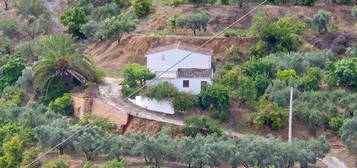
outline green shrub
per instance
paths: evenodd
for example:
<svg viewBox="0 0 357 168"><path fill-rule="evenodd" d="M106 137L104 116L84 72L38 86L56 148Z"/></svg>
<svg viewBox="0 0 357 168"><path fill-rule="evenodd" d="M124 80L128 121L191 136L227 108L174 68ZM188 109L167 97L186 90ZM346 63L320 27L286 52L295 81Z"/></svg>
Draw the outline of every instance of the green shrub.
<svg viewBox="0 0 357 168"><path fill-rule="evenodd" d="M177 113L183 113L188 109L192 107L193 107L198 104L198 100L197 96L188 93L182 92L178 92L173 99L172 102L174 110Z"/></svg>
<svg viewBox="0 0 357 168"><path fill-rule="evenodd" d="M315 68L309 68L307 72L300 78L299 77L298 84L298 88L303 91L305 91L318 90L322 76L319 68L313 67Z"/></svg>
<svg viewBox="0 0 357 168"><path fill-rule="evenodd" d="M221 4L226 5L230 4L229 3L229 0L220 0L221 2Z"/></svg>
<svg viewBox="0 0 357 168"><path fill-rule="evenodd" d="M354 6L351 10L351 14L353 18L357 19L357 6Z"/></svg>
<svg viewBox="0 0 357 168"><path fill-rule="evenodd" d="M106 162L104 165L103 165L98 168L124 168L126 167L125 164L124 160L119 161L115 160L111 161Z"/></svg>
<svg viewBox="0 0 357 168"><path fill-rule="evenodd" d="M224 36L227 37L245 37L249 35L247 31L246 30L238 29L229 29L224 31Z"/></svg>
<svg viewBox="0 0 357 168"><path fill-rule="evenodd" d="M87 23L87 20L85 12L83 9L84 8L77 7L73 7L75 8L68 8L60 18L60 22L64 25L68 27L68 28L73 34L77 36L81 36L82 34L81 30L81 26L86 23Z"/></svg>
<svg viewBox="0 0 357 168"><path fill-rule="evenodd" d="M258 93L256 86L255 86L256 84L254 80L252 78L244 76L240 76L238 80L238 87L235 91L235 93L242 101L246 101L251 102L255 100L256 100L257 96L257 91Z"/></svg>
<svg viewBox="0 0 357 168"><path fill-rule="evenodd" d="M264 60L269 62L270 63L278 70L290 69L294 69L297 73L297 74L301 74L308 71L308 67L318 67L322 69L326 68L326 64L327 62L336 60L336 56L333 52L329 51L322 51L320 52L301 52L281 53L271 54L268 56L264 58Z"/></svg>
<svg viewBox="0 0 357 168"><path fill-rule="evenodd" d="M329 128L334 132L338 134L340 129L346 120L346 118L342 117L334 117L330 119L329 124Z"/></svg>
<svg viewBox="0 0 357 168"><path fill-rule="evenodd" d="M332 25L331 25L329 29L331 33L332 32L335 32L339 30L339 29L338 25L334 24Z"/></svg>
<svg viewBox="0 0 357 168"><path fill-rule="evenodd" d="M270 53L287 52L296 51L300 44L299 38L296 36L304 30L306 26L305 23L299 21L295 18L291 17L284 17L275 22L272 23L268 21L264 21L265 25L259 25L264 27L254 27L255 31L258 33L261 40L256 44L256 46L251 49L251 55L258 57L262 57ZM251 26L256 26L255 24Z"/></svg>
<svg viewBox="0 0 357 168"><path fill-rule="evenodd" d="M199 97L200 104L205 108L208 108L209 110L212 114L214 118L217 118L222 121L226 120L229 114L229 90L226 86L220 85L210 85L201 90Z"/></svg>
<svg viewBox="0 0 357 168"><path fill-rule="evenodd" d="M331 13L323 10L319 10L318 13L313 16L312 21L312 27L316 29L318 32L322 34L322 33L326 33L328 30L327 25L330 19L331 15Z"/></svg>
<svg viewBox="0 0 357 168"><path fill-rule="evenodd" d="M357 48L355 47L351 47L347 48L347 49L345 53L346 56L350 58L353 57L357 57Z"/></svg>
<svg viewBox="0 0 357 168"><path fill-rule="evenodd" d="M186 1L184 0L171 0L171 4L174 6L177 6L184 3Z"/></svg>
<svg viewBox="0 0 357 168"><path fill-rule="evenodd" d="M61 97L57 98L49 104L48 109L49 112L51 112L63 115L72 115L73 113L73 106L72 99L70 94L66 93Z"/></svg>
<svg viewBox="0 0 357 168"><path fill-rule="evenodd" d="M117 129L116 125L108 121L109 120L105 118L101 118L97 119L93 122L93 119L89 113L86 113L81 120L80 119L79 125L84 126L89 124L92 123L92 125L99 127L104 130L104 131L113 133L117 133Z"/></svg>
<svg viewBox="0 0 357 168"><path fill-rule="evenodd" d="M328 67L327 77L327 81L329 85L349 86L353 87L357 87L357 57L354 57L350 58L346 58L333 63L331 62Z"/></svg>
<svg viewBox="0 0 357 168"><path fill-rule="evenodd" d="M41 15L47 12L47 10L44 4L43 0L16 0L14 1L14 5L17 9L16 12L23 16L27 18L35 17L37 18Z"/></svg>
<svg viewBox="0 0 357 168"><path fill-rule="evenodd" d="M22 74L22 70L25 69L25 64L23 59L18 55L13 55L15 56L10 56L6 57L6 64L1 67L0 86L0 90L4 89L6 86L10 86L14 84Z"/></svg>
<svg viewBox="0 0 357 168"><path fill-rule="evenodd" d="M59 97L63 96L65 92L66 93L69 92L70 88L64 81L63 79L59 78L55 78L51 83L51 85L49 85L47 90L45 91L44 95L40 97L40 100L45 103L48 103L54 100Z"/></svg>
<svg viewBox="0 0 357 168"><path fill-rule="evenodd" d="M317 0L297 0L296 3L296 5L301 5L310 6L314 6L316 1Z"/></svg>
<svg viewBox="0 0 357 168"><path fill-rule="evenodd" d="M114 2L110 2L112 3L108 3L102 6L95 7L91 12L90 17L94 20L98 22L105 20L107 18L111 18L111 17L119 15L121 12L121 6Z"/></svg>
<svg viewBox="0 0 357 168"><path fill-rule="evenodd" d="M51 161L44 165L44 168L69 168L69 166L62 160L54 160L56 161Z"/></svg>
<svg viewBox="0 0 357 168"><path fill-rule="evenodd" d="M12 40L7 37L1 29L0 31L0 55L3 55L10 54L12 50Z"/></svg>
<svg viewBox="0 0 357 168"><path fill-rule="evenodd" d="M279 80L287 82L292 78L296 78L297 74L296 76L296 71L292 69L287 69L289 70L279 70L276 75Z"/></svg>
<svg viewBox="0 0 357 168"><path fill-rule="evenodd" d="M286 82L285 82L278 80L273 80L273 81L266 90L265 93L269 99L269 101L272 101L276 103L281 107L287 107L290 97L290 87L287 86ZM293 94L296 95L296 93Z"/></svg>
<svg viewBox="0 0 357 168"><path fill-rule="evenodd" d="M172 17L167 20L167 24L169 27L169 29L173 31L176 30L176 27L178 16L176 15Z"/></svg>
<svg viewBox="0 0 357 168"><path fill-rule="evenodd" d="M221 135L223 134L223 130L221 129L219 125L216 121L211 119L207 117L201 116L190 116L192 117L185 118L183 122L184 125L180 128L190 136L194 137L198 135L199 134L207 135L210 134L216 134Z"/></svg>
<svg viewBox="0 0 357 168"><path fill-rule="evenodd" d="M271 127L273 129L278 129L283 127L286 123L288 114L286 109L279 107L275 102L271 102L266 100L266 97L263 96L259 101L257 105L257 112L251 113L252 121L253 124L258 128L262 127L263 125L267 125Z"/></svg>
<svg viewBox="0 0 357 168"><path fill-rule="evenodd" d="M0 16L0 31L3 31L4 34L9 37L14 37L15 34L18 33L19 26L18 25L15 21L9 19L3 18L5 17Z"/></svg>
<svg viewBox="0 0 357 168"><path fill-rule="evenodd" d="M22 158L21 165L20 163L21 167L25 167L26 166L32 162L36 159L40 152L40 150L36 148L31 148L29 149L24 151ZM30 166L27 168L35 168L40 167L41 163L37 162L35 163L34 163Z"/></svg>
<svg viewBox="0 0 357 168"><path fill-rule="evenodd" d="M342 142L347 146L349 150L353 152L357 151L357 142L356 144L357 131L356 126L357 128L357 118L356 116L350 119L346 120L340 129L340 134Z"/></svg>
<svg viewBox="0 0 357 168"><path fill-rule="evenodd" d="M149 0L132 0L131 2L134 9L135 14L139 17L141 17L148 14L151 11L152 7L152 2Z"/></svg>
<svg viewBox="0 0 357 168"><path fill-rule="evenodd" d="M155 84L157 85L150 86L145 90L144 95L144 96L152 98L159 100L168 99L175 97L178 93L178 91L176 87L171 84L167 82L162 82L164 83Z"/></svg>

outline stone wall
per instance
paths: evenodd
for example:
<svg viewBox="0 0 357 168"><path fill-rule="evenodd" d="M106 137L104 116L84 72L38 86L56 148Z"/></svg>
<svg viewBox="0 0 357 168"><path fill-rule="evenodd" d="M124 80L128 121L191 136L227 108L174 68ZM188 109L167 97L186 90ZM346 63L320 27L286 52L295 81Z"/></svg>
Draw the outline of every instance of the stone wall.
<svg viewBox="0 0 357 168"><path fill-rule="evenodd" d="M125 125L127 125L129 118L129 114L125 112L121 111L114 107L107 104L102 100L98 98L87 98L77 95L72 95L72 99L74 107L74 115L79 119L83 118L84 114L86 113L90 113L92 117L99 117L106 118L112 123L118 126L118 130L122 130Z"/></svg>

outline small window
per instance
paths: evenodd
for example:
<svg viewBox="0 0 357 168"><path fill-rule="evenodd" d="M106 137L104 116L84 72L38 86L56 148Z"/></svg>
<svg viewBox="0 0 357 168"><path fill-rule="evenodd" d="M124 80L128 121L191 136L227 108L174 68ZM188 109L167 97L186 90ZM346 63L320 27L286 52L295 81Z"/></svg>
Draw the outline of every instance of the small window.
<svg viewBox="0 0 357 168"><path fill-rule="evenodd" d="M188 88L189 86L189 80L183 80L183 86L184 88Z"/></svg>

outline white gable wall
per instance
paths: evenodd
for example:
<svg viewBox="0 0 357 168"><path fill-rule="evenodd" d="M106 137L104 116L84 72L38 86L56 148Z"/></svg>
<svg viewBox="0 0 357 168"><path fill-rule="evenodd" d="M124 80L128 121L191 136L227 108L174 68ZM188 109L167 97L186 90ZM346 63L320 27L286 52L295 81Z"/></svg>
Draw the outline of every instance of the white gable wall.
<svg viewBox="0 0 357 168"><path fill-rule="evenodd" d="M151 72L161 72L166 70L171 66L186 56L191 52L189 51L188 51L180 49L173 49L165 51L147 55L147 66ZM192 53L191 55L177 65L170 69L169 71L172 71L176 72L178 68L190 68L207 69L211 69L211 56L198 53Z"/></svg>

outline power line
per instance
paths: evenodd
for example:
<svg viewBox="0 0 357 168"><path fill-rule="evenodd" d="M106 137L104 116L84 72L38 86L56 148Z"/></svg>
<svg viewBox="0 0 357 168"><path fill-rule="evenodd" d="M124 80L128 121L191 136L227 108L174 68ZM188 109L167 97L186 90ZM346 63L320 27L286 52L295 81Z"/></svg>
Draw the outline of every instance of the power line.
<svg viewBox="0 0 357 168"><path fill-rule="evenodd" d="M157 80L163 75L171 69L183 61L204 46L214 39L222 35L226 30L230 28L243 19L260 7L268 0L264 0L263 2L259 4L237 20L231 24L215 35L210 38L205 42L199 46L182 58L168 68L164 71L162 72L156 77L152 80L149 81L142 86L140 87L128 96L120 100L118 103L122 102L131 97L137 93L151 83L152 83ZM38 160L42 158L50 152L55 149L59 146L62 145L76 135L89 126L94 123L99 119L103 117L102 115L97 115L92 121L85 125L68 137L44 153L43 153L39 156L33 161L23 168L27 168L38 161ZM106 113L101 114L105 114L112 111L115 107L110 108Z"/></svg>

